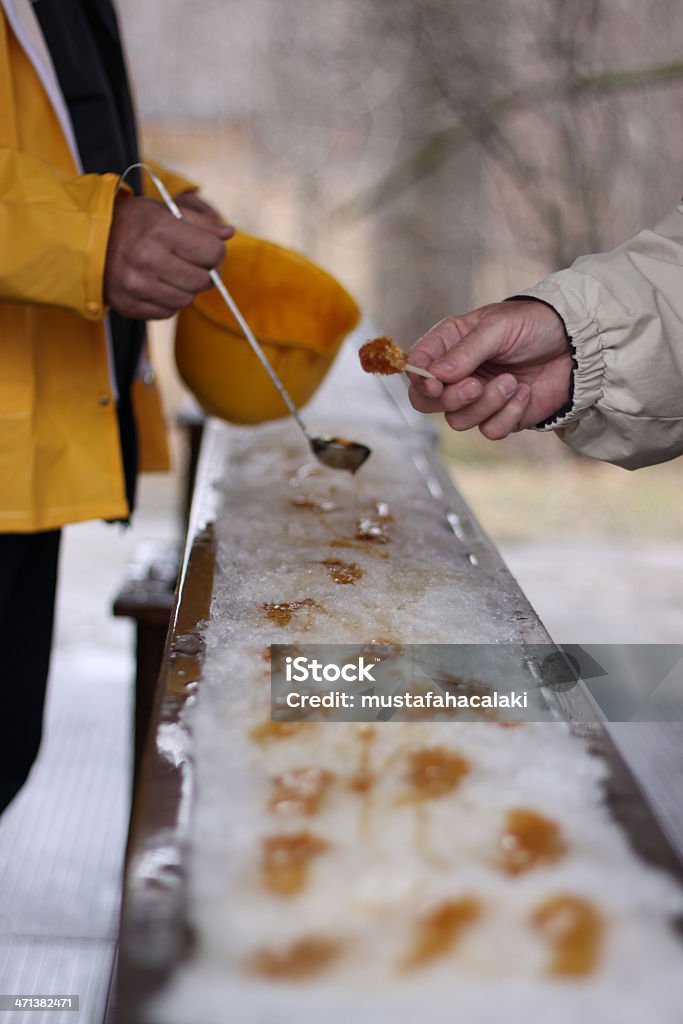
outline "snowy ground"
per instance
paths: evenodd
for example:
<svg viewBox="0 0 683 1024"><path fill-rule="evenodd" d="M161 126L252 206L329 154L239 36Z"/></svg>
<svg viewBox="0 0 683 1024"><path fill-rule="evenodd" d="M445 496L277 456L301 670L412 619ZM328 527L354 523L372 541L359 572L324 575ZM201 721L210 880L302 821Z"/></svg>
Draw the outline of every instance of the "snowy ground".
<svg viewBox="0 0 683 1024"><path fill-rule="evenodd" d="M0 824L0 862L9 865L0 876L0 947L3 952L0 991L40 990L52 979L74 978L92 1008L78 1019L95 1021L103 1002L115 931L119 876L125 838L128 789L128 742L133 669L133 633L131 623L110 617L110 604L123 578L125 563L138 540L176 536L176 484L171 478L148 477L134 528L126 531L96 523L69 528L64 545L46 743L30 783ZM675 643L680 640L683 615L683 544L619 543L596 540L566 544L552 541L507 544L502 553L554 638L563 643ZM683 815L677 786L666 783L680 766L673 744L667 745L654 772L655 800L673 832L680 831ZM62 942L61 958L36 957L37 944ZM653 744L630 745L640 765L650 764ZM95 905L79 898L86 880L97 897ZM54 828L55 807L70 815ZM73 940L87 936L86 952ZM44 807L54 808L52 820L43 814ZM86 730L88 744L76 746ZM47 1024L60 1024L54 1013Z"/></svg>

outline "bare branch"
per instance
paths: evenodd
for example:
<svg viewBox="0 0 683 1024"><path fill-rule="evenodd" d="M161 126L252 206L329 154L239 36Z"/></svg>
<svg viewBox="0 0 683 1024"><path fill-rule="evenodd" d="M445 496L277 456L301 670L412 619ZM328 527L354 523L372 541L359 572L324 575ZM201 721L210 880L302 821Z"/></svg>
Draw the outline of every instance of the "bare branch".
<svg viewBox="0 0 683 1024"><path fill-rule="evenodd" d="M579 75L566 81L546 82L525 88L493 102L488 108L480 109L477 117L464 116L460 123L432 133L406 157L397 163L376 183L364 193L333 211L335 216L348 216L368 213L395 199L408 187L423 179L464 146L474 140L484 141L496 125L511 112L554 100L570 100L585 96L599 96L679 83L683 77L683 61L653 67L609 72L593 75Z"/></svg>

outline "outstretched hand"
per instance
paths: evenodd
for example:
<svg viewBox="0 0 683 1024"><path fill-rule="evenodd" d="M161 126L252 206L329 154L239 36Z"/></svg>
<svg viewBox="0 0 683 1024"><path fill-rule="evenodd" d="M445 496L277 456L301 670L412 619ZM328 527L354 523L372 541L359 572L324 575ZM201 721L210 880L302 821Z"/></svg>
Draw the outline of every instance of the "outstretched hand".
<svg viewBox="0 0 683 1024"><path fill-rule="evenodd" d="M192 192L183 192L175 199L183 214L183 220L176 219L158 200L121 194L116 199L106 255L103 289L105 303L122 315L137 319L165 319L191 303L197 293L211 287L209 271L221 263L225 255L225 241L234 234L234 229L223 223L215 210Z"/></svg>
<svg viewBox="0 0 683 1024"><path fill-rule="evenodd" d="M573 362L563 321L551 307L541 302L520 299L485 306L463 315L448 317L431 328L408 353L409 362L429 370L438 379L432 380L411 375L410 400L417 410L425 413L444 412L446 421L454 430L461 431L476 427L489 439L498 440L517 430L532 426L550 417L568 402Z"/></svg>

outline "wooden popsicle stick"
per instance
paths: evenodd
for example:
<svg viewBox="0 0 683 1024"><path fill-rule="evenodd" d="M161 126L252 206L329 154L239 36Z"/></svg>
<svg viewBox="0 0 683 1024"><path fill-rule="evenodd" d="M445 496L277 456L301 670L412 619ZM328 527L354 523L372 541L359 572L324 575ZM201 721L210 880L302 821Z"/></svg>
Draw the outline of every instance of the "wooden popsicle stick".
<svg viewBox="0 0 683 1024"><path fill-rule="evenodd" d="M422 377L430 379L437 379L434 375L427 370L423 368L419 367L407 363L404 367L404 371L413 373Z"/></svg>

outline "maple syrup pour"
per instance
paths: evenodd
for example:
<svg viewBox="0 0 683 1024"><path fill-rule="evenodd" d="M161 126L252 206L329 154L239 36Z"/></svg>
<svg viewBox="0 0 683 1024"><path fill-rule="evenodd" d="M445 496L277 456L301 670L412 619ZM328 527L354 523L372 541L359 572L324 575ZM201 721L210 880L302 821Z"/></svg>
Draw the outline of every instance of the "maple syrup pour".
<svg viewBox="0 0 683 1024"><path fill-rule="evenodd" d="M407 357L401 348L389 336L381 336L364 343L359 350L359 357L362 368L365 372L383 375L389 375L400 373L405 367L407 363Z"/></svg>
<svg viewBox="0 0 683 1024"><path fill-rule="evenodd" d="M306 723L268 720L250 730L249 736L253 741L261 743L273 740L284 740L299 732L306 727Z"/></svg>
<svg viewBox="0 0 683 1024"><path fill-rule="evenodd" d="M330 577L335 583L343 585L355 585L364 575L364 570L355 563L346 562L339 559L325 559L320 562L327 570Z"/></svg>
<svg viewBox="0 0 683 1024"><path fill-rule="evenodd" d="M298 495L290 500L293 507L310 509L320 513L327 513L335 511L338 507L335 502L324 498L308 495Z"/></svg>
<svg viewBox="0 0 683 1024"><path fill-rule="evenodd" d="M267 619L276 625L283 628L290 624L293 617L297 612L305 608L312 609L319 607L313 599L307 598L298 601L265 603L262 606Z"/></svg>
<svg viewBox="0 0 683 1024"><path fill-rule="evenodd" d="M503 833L500 842L501 859L500 863L503 870L510 875L518 875L538 866L556 863L566 852L566 845L559 826L551 820L531 810L517 808L508 812Z"/></svg>
<svg viewBox="0 0 683 1024"><path fill-rule="evenodd" d="M338 957L342 949L342 944L326 938L312 936L300 939L288 946L281 948L264 948L255 952L250 959L248 964L253 973L275 980L298 980L312 977L321 973Z"/></svg>
<svg viewBox="0 0 683 1024"><path fill-rule="evenodd" d="M592 904L583 898L565 894L556 896L537 907L532 916L532 923L543 935L552 947L553 954L547 969L552 975L580 977L593 973L597 969L604 932L604 922L602 916Z"/></svg>
<svg viewBox="0 0 683 1024"><path fill-rule="evenodd" d="M305 815L312 816L318 812L335 777L325 769L311 768L304 768L286 772L272 779L272 792L268 808L275 813L285 815Z"/></svg>
<svg viewBox="0 0 683 1024"><path fill-rule="evenodd" d="M306 831L295 833L269 836L264 839L261 866L263 883L266 888L281 896L291 896L301 891L306 885L309 866L312 860L326 851L329 845L313 833Z"/></svg>
<svg viewBox="0 0 683 1024"><path fill-rule="evenodd" d="M482 909L479 901L469 896L460 899L443 902L430 911L418 922L412 947L402 964L403 969L410 970L421 967L445 956L452 951L466 928L474 923L481 915Z"/></svg>
<svg viewBox="0 0 683 1024"><path fill-rule="evenodd" d="M440 747L431 747L412 751L409 755L409 765L407 780L412 788L416 797L420 799L437 799L456 789L461 780L470 770L470 763L459 754Z"/></svg>

